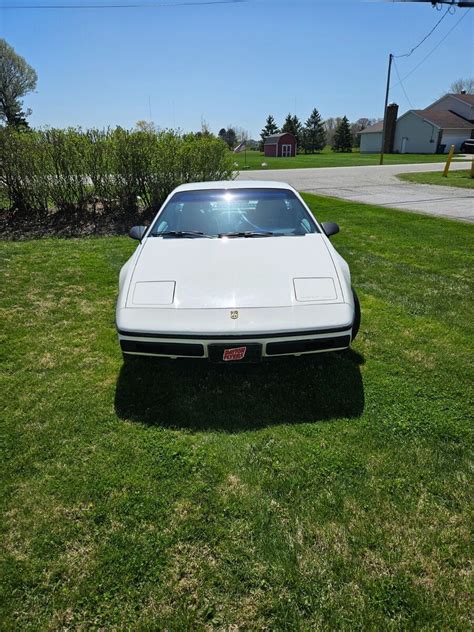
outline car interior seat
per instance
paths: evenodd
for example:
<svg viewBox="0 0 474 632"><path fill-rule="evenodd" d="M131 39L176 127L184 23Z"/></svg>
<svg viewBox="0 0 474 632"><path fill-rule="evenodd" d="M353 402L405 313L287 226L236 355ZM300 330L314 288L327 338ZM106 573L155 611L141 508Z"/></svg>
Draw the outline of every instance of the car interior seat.
<svg viewBox="0 0 474 632"><path fill-rule="evenodd" d="M212 215L212 211L210 205L202 202L185 202L182 209L178 214L176 225L176 230L183 231L196 231L208 234L218 234L218 227L216 219Z"/></svg>
<svg viewBox="0 0 474 632"><path fill-rule="evenodd" d="M275 199L277 200L259 200L253 210L248 213L248 218L254 225L271 229L272 228L288 228L291 224L288 211L284 200Z"/></svg>

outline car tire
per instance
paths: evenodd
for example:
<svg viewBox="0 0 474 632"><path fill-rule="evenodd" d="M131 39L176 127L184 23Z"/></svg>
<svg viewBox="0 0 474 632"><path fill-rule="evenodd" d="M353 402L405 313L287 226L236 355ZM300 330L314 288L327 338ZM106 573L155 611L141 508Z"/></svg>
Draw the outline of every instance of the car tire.
<svg viewBox="0 0 474 632"><path fill-rule="evenodd" d="M353 287L352 289L354 304L354 310L355 314L352 329L352 341L354 341L358 333L360 328L361 318L361 312L360 303L356 292Z"/></svg>

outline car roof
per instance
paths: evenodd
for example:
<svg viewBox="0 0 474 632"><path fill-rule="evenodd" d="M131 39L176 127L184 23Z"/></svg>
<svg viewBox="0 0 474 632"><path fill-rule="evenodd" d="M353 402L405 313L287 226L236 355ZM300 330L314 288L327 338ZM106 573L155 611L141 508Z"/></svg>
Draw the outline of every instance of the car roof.
<svg viewBox="0 0 474 632"><path fill-rule="evenodd" d="M257 180L229 180L227 181L213 181L189 183L184 184L177 187L174 192L201 190L210 189L208 190L223 189L245 189L254 188L277 189L285 189L295 191L288 183L279 181Z"/></svg>

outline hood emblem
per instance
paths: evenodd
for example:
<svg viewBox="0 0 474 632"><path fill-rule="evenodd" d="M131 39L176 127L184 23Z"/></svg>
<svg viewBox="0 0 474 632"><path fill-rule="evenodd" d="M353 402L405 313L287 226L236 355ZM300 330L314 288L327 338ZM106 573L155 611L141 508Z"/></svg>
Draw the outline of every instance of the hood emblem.
<svg viewBox="0 0 474 632"><path fill-rule="evenodd" d="M238 310L231 310L230 313L230 318L233 319L238 319L239 315L239 314Z"/></svg>

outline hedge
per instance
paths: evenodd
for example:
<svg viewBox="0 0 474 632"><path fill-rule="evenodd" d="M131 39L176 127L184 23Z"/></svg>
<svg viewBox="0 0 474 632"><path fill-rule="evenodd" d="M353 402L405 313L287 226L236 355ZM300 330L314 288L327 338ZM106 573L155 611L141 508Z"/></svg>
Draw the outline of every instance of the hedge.
<svg viewBox="0 0 474 632"><path fill-rule="evenodd" d="M54 215L72 223L76 223L99 216L115 219L140 216L141 218L152 217L169 193L179 184L196 181L227 180L233 177L232 161L225 143L210 135L183 135L173 131L133 131L120 128L103 130L55 129L20 131L4 128L0 132L0 208L14 214L16 218L39 218Z"/></svg>

